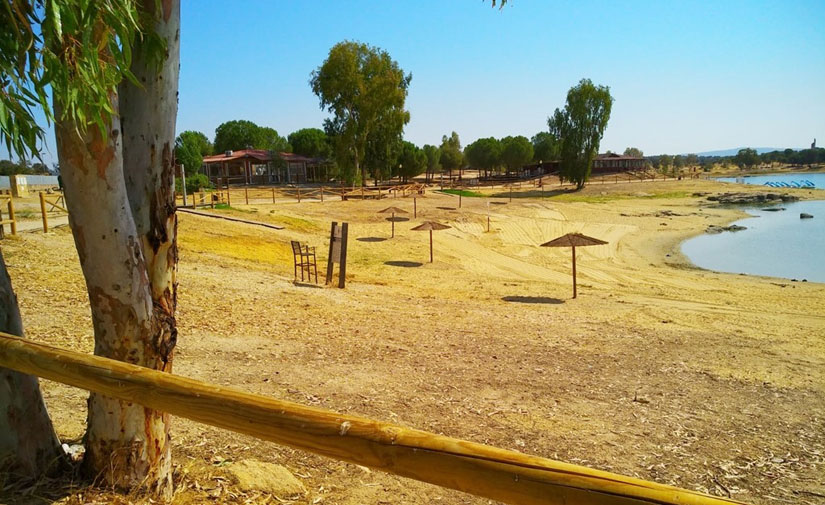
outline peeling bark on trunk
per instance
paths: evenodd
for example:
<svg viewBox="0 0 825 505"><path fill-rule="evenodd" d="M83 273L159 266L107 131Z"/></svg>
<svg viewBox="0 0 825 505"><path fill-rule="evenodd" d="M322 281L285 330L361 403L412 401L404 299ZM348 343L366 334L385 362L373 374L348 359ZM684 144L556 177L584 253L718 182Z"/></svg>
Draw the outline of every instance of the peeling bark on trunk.
<svg viewBox="0 0 825 505"><path fill-rule="evenodd" d="M95 354L163 371L168 363L168 350L156 337L160 332L156 321L143 251L129 204L123 173L119 117L114 115L104 139L96 125L89 125L85 134L79 134L73 123L57 119L55 126L58 153L70 222L89 296L95 335ZM85 467L92 475L117 488L131 490L143 488L167 498L171 493L171 464L168 457L168 436L165 416L142 406L109 398L98 394L91 394L88 403ZM117 94L112 94L112 110L118 111ZM56 117L61 117L61 105L55 102Z"/></svg>
<svg viewBox="0 0 825 505"><path fill-rule="evenodd" d="M33 480L48 474L57 469L64 458L64 454L49 417L40 391L37 377L24 374L0 367L0 472L13 474L24 480ZM23 337L23 327L16 296L13 290L2 253L0 251L0 331Z"/></svg>
<svg viewBox="0 0 825 505"><path fill-rule="evenodd" d="M163 360L160 370L171 372L177 333L175 316L177 291L177 221L174 190L175 163L174 148L176 129L179 66L180 0L163 0L157 13L155 0L143 0L142 10L153 14L154 24L149 28L166 42L166 57L160 62L149 58L140 41L134 48L131 70L141 86L125 81L119 86L119 107L122 131L123 171L130 208L145 259L152 302L153 319L155 323L152 339ZM154 411L158 430L163 430L164 436L158 435L158 481L155 485L161 495L171 493L171 465L170 420L168 415Z"/></svg>

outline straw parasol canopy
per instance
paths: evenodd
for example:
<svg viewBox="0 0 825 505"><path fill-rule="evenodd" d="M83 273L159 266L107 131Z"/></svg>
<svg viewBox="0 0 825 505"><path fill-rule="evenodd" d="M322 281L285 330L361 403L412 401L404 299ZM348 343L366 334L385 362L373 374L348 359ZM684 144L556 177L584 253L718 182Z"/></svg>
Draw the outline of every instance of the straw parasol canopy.
<svg viewBox="0 0 825 505"><path fill-rule="evenodd" d="M450 226L442 224L437 222L431 221L427 221L411 229L414 231L429 231L430 243L430 263L434 262L433 261L433 241L432 232L451 228Z"/></svg>
<svg viewBox="0 0 825 505"><path fill-rule="evenodd" d="M395 214L408 214L408 211L397 207L392 206L377 212L380 213L391 213L392 232L391 238L394 238L394 232Z"/></svg>
<svg viewBox="0 0 825 505"><path fill-rule="evenodd" d="M569 233L540 245L543 247L572 247L572 263L573 285L573 298L577 298L576 277L576 257L575 248L579 247L608 244L608 242L578 233Z"/></svg>

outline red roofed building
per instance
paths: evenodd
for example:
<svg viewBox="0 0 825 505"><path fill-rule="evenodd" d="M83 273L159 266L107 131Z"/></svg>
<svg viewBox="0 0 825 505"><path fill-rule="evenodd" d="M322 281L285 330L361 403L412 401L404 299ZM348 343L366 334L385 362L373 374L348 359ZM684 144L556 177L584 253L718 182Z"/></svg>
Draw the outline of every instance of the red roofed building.
<svg viewBox="0 0 825 505"><path fill-rule="evenodd" d="M291 184L317 181L327 176L325 168L328 164L327 160L320 158L312 158L285 152L274 153L270 151L253 149L245 149L209 156L203 158L203 171L214 183L245 184L269 184L286 183Z"/></svg>
<svg viewBox="0 0 825 505"><path fill-rule="evenodd" d="M642 157L627 156L614 153L598 154L593 161L592 168L592 172L617 172L643 170L646 165L646 160Z"/></svg>

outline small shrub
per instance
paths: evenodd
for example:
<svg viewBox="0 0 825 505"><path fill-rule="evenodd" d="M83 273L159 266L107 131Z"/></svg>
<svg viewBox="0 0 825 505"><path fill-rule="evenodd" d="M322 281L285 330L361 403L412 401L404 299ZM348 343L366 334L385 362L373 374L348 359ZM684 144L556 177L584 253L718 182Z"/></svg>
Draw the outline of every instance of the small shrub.
<svg viewBox="0 0 825 505"><path fill-rule="evenodd" d="M206 175L202 174L194 174L186 178L186 190L189 195L203 190L209 190L213 189L213 186ZM181 179L176 178L175 183L175 191L180 194L182 191Z"/></svg>

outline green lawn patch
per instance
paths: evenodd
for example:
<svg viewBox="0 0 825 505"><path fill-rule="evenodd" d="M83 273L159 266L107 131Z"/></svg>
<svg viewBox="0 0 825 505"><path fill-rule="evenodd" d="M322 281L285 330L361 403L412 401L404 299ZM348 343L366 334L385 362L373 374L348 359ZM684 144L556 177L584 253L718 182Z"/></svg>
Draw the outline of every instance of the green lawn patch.
<svg viewBox="0 0 825 505"><path fill-rule="evenodd" d="M449 189L445 189L440 191L446 194L459 195L463 197L484 197L487 195L480 193L467 190Z"/></svg>

